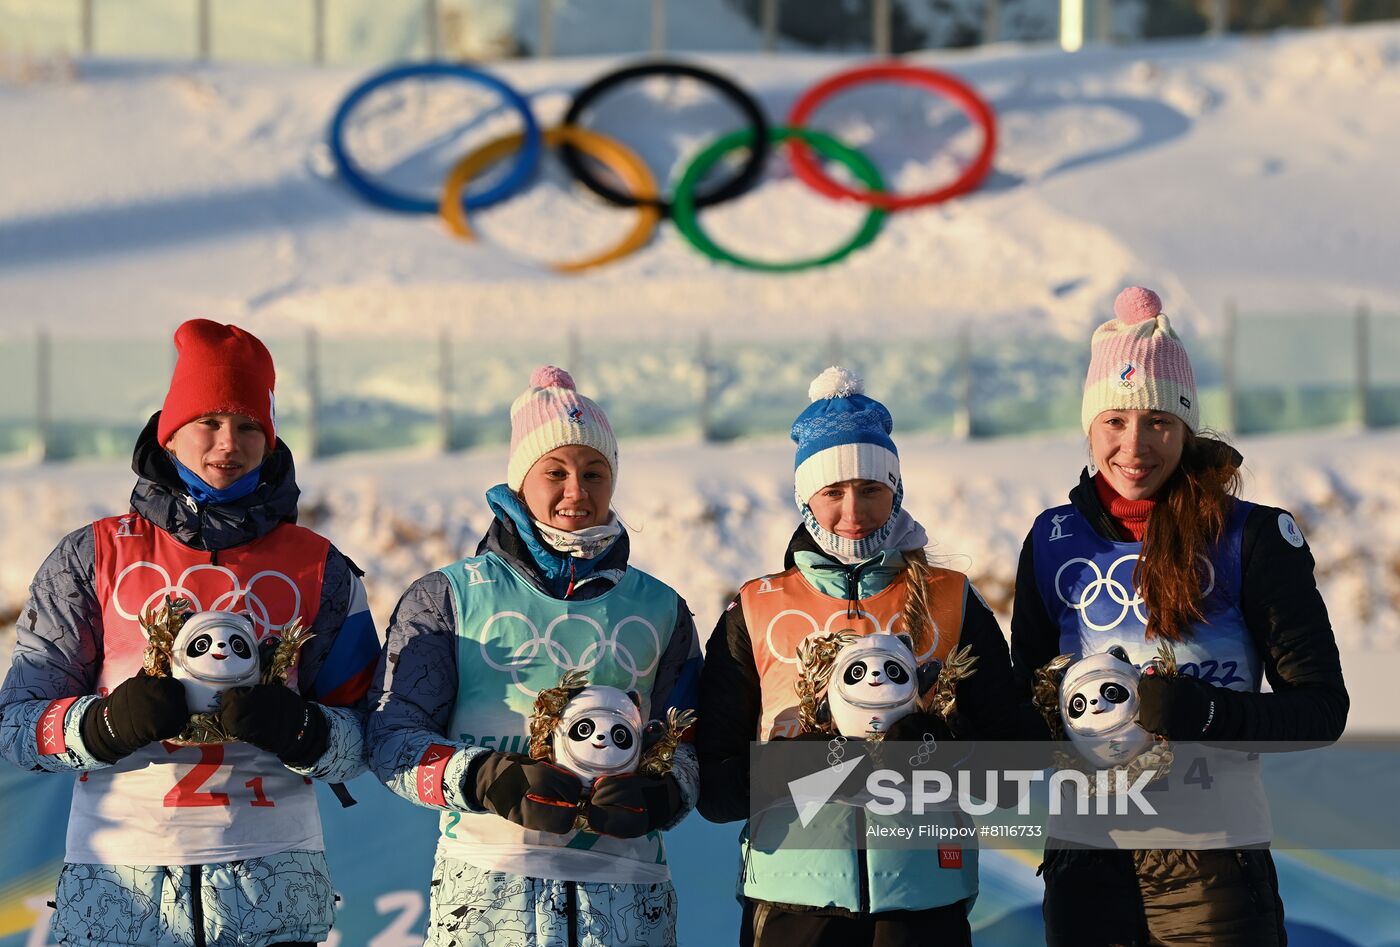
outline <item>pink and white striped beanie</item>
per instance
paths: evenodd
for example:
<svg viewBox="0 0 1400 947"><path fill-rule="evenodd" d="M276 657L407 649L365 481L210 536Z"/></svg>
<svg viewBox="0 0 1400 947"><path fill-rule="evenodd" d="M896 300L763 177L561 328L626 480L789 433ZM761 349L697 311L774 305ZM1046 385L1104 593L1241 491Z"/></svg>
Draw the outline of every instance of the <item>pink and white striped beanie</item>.
<svg viewBox="0 0 1400 947"><path fill-rule="evenodd" d="M1186 350L1166 315L1161 314L1161 300L1154 291L1141 287L1126 287L1114 302L1115 318L1104 323L1094 332L1091 342L1091 358L1084 389L1081 417L1084 432L1088 433L1092 422L1102 411L1128 409L1165 411L1180 417L1193 432L1199 430L1199 407L1193 371Z"/></svg>
<svg viewBox="0 0 1400 947"><path fill-rule="evenodd" d="M539 458L559 447L574 445L591 447L603 455L616 479L618 463L618 451L615 437L605 413L595 402L581 395L568 372L551 364L536 369L531 376L528 388L511 405L512 433L508 466L507 485L513 491L519 490L527 473Z"/></svg>

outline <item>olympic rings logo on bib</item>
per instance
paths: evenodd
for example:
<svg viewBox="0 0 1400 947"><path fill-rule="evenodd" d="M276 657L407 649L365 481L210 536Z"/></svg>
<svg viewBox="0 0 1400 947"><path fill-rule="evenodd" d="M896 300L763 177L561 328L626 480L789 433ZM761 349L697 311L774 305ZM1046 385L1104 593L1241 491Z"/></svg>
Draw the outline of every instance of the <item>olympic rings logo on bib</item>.
<svg viewBox="0 0 1400 947"><path fill-rule="evenodd" d="M1117 629L1131 612L1145 628L1148 618L1144 608L1145 602L1138 591L1130 573L1126 584L1113 577L1121 565L1131 562L1134 569L1140 557L1136 554L1127 554L1113 561L1104 573L1093 560L1081 557L1066 560L1057 570L1054 580L1055 593L1063 604L1079 613L1081 622L1092 631L1105 632ZM1068 588L1062 581L1065 571L1078 563L1092 573L1094 578L1076 591L1078 579L1084 575L1083 569L1076 573ZM1207 581L1200 598L1205 599L1215 588L1216 576L1214 566L1207 558L1199 557L1206 568ZM1109 621L1096 621L1088 611L1102 596L1106 595L1109 603L1096 611L1096 616L1103 619L1116 605L1119 609L1118 615Z"/></svg>
<svg viewBox="0 0 1400 947"><path fill-rule="evenodd" d="M582 614L560 615L551 620L542 633L531 618L519 611L501 611L487 619L478 633L482 660L493 669L511 675L514 686L527 696L534 697L543 689L556 686L564 673L570 671L593 672L609 656L614 666L628 678L626 683L612 684L622 690L633 690L658 668L662 652L661 635L652 623L639 615L624 616L606 632L597 620ZM519 633L492 631L497 622L524 625L530 636L521 640ZM503 661L498 658L502 648L518 640ZM569 622L584 626L585 631L565 627ZM633 632L624 635L624 628Z"/></svg>
<svg viewBox="0 0 1400 947"><path fill-rule="evenodd" d="M827 634L849 628L861 633L878 633L891 634L895 625L904 617L899 614L893 615L886 624L881 624L877 617L863 610L858 610L853 620L845 607L831 613L823 624L810 614L800 609L785 609L771 618L764 633L764 644L769 654L781 664L798 665L797 649L802 642L813 635ZM932 637L928 650L916 657L919 664L924 664L937 653L942 631L933 622ZM783 621L789 618L796 620Z"/></svg>
<svg viewBox="0 0 1400 947"><path fill-rule="evenodd" d="M772 125L758 100L732 80L708 68L668 59L629 65L606 74L576 92L561 125L542 131L527 97L496 76L479 68L441 62L401 65L371 76L351 90L336 110L328 134L329 149L340 178L368 202L399 212L439 213L455 236L468 242L476 239L467 214L514 196L529 186L544 150L555 148L572 177L611 205L636 211L634 226L616 245L578 260L549 264L557 272L576 273L620 259L645 246L663 218L671 218L690 245L712 260L758 271L787 272L831 265L875 240L888 213L930 206L977 189L990 172L997 141L995 116L991 106L963 81L943 71L901 62L884 62L852 68L822 80L800 94L783 125ZM394 83L417 78L446 78L486 87L521 117L524 131L493 140L460 158L431 197L402 192L376 182L346 149L345 134L352 112L374 92ZM982 134L981 147L952 181L912 195L889 192L876 166L862 152L807 124L818 108L833 96L871 82L915 86L952 102ZM818 195L870 208L854 235L829 252L802 259L779 262L756 261L720 247L699 225L698 210L745 195L760 183L771 146L784 143L796 178ZM688 162L668 196L658 193L654 177L640 157L623 143L583 126L584 114L592 103L627 83L659 76L696 81L710 88L742 114L745 126L721 134ZM499 180L486 189L465 194L467 184L507 157L511 162ZM850 169L860 186L848 186L827 175L816 154ZM719 167L726 156L742 149L746 156L714 184L702 187L707 171ZM583 157L585 153L607 167L621 186L601 177Z"/></svg>
<svg viewBox="0 0 1400 947"><path fill-rule="evenodd" d="M158 564L143 560L129 564L116 577L111 601L118 615L135 623L143 613L159 605L169 596L187 598L196 611L222 610L243 613L254 625L259 639L278 632L301 614L301 591L287 574L274 570L262 570L251 576L245 584L230 568L209 563L200 563L187 567L173 582L168 570Z"/></svg>

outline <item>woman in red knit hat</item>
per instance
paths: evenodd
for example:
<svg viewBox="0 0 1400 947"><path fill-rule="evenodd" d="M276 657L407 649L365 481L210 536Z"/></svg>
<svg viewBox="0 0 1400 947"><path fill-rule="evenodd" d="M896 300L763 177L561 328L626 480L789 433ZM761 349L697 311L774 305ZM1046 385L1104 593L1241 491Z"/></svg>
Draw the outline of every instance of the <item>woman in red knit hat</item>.
<svg viewBox="0 0 1400 947"><path fill-rule="evenodd" d="M1042 512L1025 540L1017 575L1011 633L1012 662L1024 679L1063 653L1074 658L1063 679L1095 683L1061 698L1080 745L1100 759L1124 762L1158 737L1173 741L1175 757L1148 790L1159 817L1153 824L1115 828L1109 836L1081 820L1052 822L1043 867L1047 942L1054 945L1151 944L1275 945L1287 942L1257 764L1244 754L1202 749L1200 742L1333 741L1341 735L1349 706L1332 629L1313 575L1313 558L1291 514L1237 498L1242 458L1231 446L1200 431L1199 403L1190 361L1155 292L1134 286L1119 294L1114 317L1095 331L1081 415L1093 459L1064 505ZM1166 648L1180 673L1153 661ZM1099 714L1095 727L1075 727L1071 721Z"/></svg>
<svg viewBox="0 0 1400 947"><path fill-rule="evenodd" d="M66 536L38 571L19 619L17 647L0 695L0 754L26 770L83 774L75 783L52 929L61 944L215 945L315 944L328 936L334 903L311 778L340 783L364 771L363 703L379 644L357 568L326 539L296 524L298 494L291 454L276 434L273 359L258 339L238 327L192 319L175 331L178 360L167 397L138 438L132 464L138 477L128 514L98 520ZM173 676L156 676L143 669L147 638L138 618L173 598L185 598L195 613L172 651ZM312 635L284 683L260 683L259 668L284 628L299 619ZM188 745L172 742L207 705L230 742ZM246 669L235 687L208 683L230 668Z"/></svg>

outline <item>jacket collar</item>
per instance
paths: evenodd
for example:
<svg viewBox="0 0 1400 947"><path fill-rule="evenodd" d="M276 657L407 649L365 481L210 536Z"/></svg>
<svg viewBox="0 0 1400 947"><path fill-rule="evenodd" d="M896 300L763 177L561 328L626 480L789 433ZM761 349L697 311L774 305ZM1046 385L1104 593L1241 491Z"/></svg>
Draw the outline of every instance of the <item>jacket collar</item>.
<svg viewBox="0 0 1400 947"><path fill-rule="evenodd" d="M499 484L487 492L488 504L495 515L485 535L479 543L476 554L494 553L539 590L555 598L564 598L572 580L576 598L592 598L615 586L626 572L630 548L628 536L625 529L603 554L592 560L573 558L556 552L540 539L524 506L505 484Z"/></svg>
<svg viewBox="0 0 1400 947"><path fill-rule="evenodd" d="M247 496L224 504L198 504L189 495L167 451L158 442L156 433L161 412L155 412L138 437L133 454L132 469L139 476L131 496L131 509L185 545L195 549L218 551L243 545L265 535L282 523L296 523L299 489L296 484L293 458L284 441L279 439L273 453L263 462L258 486Z"/></svg>

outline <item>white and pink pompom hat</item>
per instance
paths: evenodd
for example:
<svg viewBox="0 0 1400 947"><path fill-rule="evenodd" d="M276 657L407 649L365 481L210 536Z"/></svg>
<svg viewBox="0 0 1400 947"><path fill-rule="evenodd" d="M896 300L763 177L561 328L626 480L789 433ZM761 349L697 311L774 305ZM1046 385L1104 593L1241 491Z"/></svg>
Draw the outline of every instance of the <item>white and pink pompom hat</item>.
<svg viewBox="0 0 1400 947"><path fill-rule="evenodd" d="M1162 309L1161 299L1154 291L1141 287L1128 287L1117 296L1114 305L1115 317L1099 326L1091 339L1091 358L1084 389L1081 418L1085 434L1096 417L1105 410L1142 409L1168 412L1180 417L1193 432L1199 430L1200 414L1194 375L1186 350Z"/></svg>
<svg viewBox="0 0 1400 947"><path fill-rule="evenodd" d="M588 446L596 450L607 460L615 480L618 466L618 451L615 436L605 413L596 403L580 394L570 374L562 368L548 365L536 369L531 375L529 386L511 405L512 433L508 466L507 485L513 491L519 491L527 473L539 458L560 447L572 445Z"/></svg>

